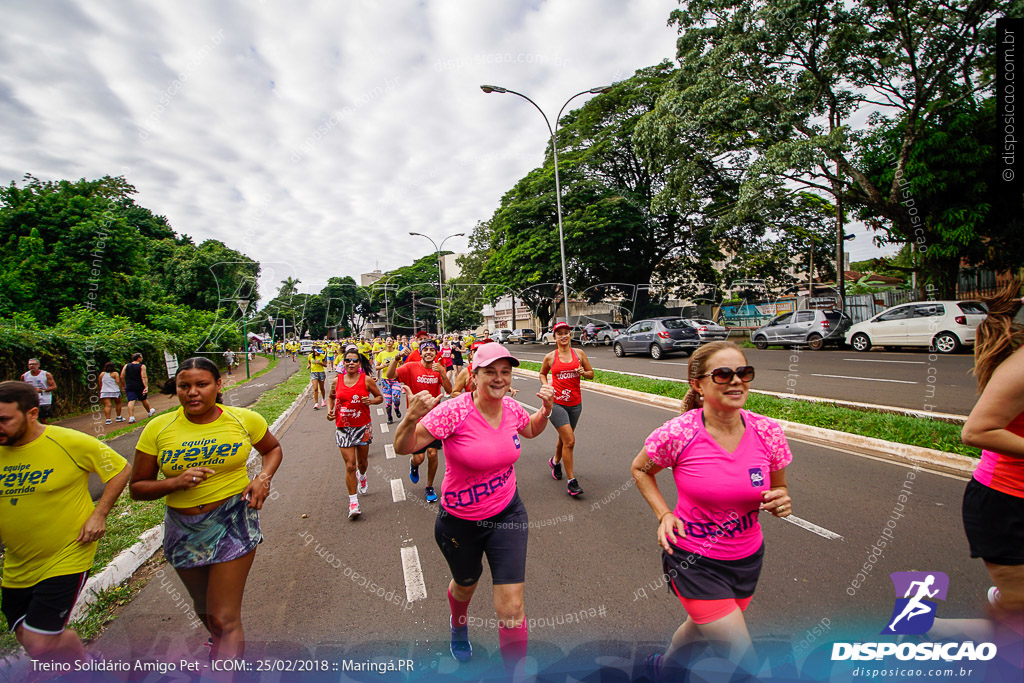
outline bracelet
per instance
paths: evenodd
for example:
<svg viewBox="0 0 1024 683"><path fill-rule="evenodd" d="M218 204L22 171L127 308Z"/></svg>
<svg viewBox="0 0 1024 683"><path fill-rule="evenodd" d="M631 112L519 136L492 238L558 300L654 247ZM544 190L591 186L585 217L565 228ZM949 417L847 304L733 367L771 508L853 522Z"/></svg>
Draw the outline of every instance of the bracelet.
<svg viewBox="0 0 1024 683"><path fill-rule="evenodd" d="M659 518L659 523L661 523L665 515L673 514L674 513L670 510L665 513L662 514Z"/></svg>
<svg viewBox="0 0 1024 683"><path fill-rule="evenodd" d="M548 419L550 418L551 412L552 411L545 413L541 411L538 411L538 415L539 413L543 418Z"/></svg>

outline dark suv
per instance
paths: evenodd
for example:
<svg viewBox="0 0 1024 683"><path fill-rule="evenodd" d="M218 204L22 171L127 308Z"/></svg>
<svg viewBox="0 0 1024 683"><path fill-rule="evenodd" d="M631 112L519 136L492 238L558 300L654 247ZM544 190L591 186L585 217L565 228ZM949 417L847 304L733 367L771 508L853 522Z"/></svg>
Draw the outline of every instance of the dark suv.
<svg viewBox="0 0 1024 683"><path fill-rule="evenodd" d="M648 353L657 361L669 353L679 351L690 353L701 345L701 340L697 330L688 320L677 317L662 317L639 320L614 339L614 351L617 357L622 357L629 353Z"/></svg>

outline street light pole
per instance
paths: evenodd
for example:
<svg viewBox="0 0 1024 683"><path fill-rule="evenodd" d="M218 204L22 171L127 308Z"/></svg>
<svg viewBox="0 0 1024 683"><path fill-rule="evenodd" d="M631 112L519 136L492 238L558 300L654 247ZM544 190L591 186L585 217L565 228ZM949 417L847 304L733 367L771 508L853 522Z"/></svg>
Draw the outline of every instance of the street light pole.
<svg viewBox="0 0 1024 683"><path fill-rule="evenodd" d="M427 238L435 248L437 258L439 279L439 288L441 312L441 318L440 333L443 337L445 328L444 315L443 286L443 277L441 265L441 258L440 251L446 241L453 237L465 236L465 233L457 233L447 236L441 241L440 246L435 243L433 239L426 235L416 232L408 233L413 236L421 236Z"/></svg>
<svg viewBox="0 0 1024 683"><path fill-rule="evenodd" d="M555 120L555 125L553 129L545 113L532 99L521 93L498 86L490 85L481 85L481 90L485 93L514 94L530 102L541 114L548 128L552 145L556 190L556 202L559 236L565 318L565 322L569 323L568 291L561 203L560 199L561 195L557 146L557 130L562 113L567 105L578 96L586 94L598 94L607 93L612 90L612 86L601 86L582 91L569 98L562 106Z"/></svg>
<svg viewBox="0 0 1024 683"><path fill-rule="evenodd" d="M243 328L243 346L242 350L245 355L247 380L250 379L249 354L249 341L247 337L246 316L247 307L250 303L248 299L240 299L236 302L241 313Z"/></svg>

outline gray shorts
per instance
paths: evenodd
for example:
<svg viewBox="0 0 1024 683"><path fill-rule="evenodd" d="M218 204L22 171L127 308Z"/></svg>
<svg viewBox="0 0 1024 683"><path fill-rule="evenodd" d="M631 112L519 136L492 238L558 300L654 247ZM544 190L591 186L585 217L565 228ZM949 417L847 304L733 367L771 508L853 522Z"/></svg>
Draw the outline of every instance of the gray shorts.
<svg viewBox="0 0 1024 683"><path fill-rule="evenodd" d="M373 424L371 423L360 427L341 427L336 429L336 443L339 448L354 448L360 446L367 446L372 442L373 428Z"/></svg>
<svg viewBox="0 0 1024 683"><path fill-rule="evenodd" d="M324 381L326 378L326 371L322 372L310 372L310 380L317 380Z"/></svg>
<svg viewBox="0 0 1024 683"><path fill-rule="evenodd" d="M582 403L572 406L565 406L555 403L552 408L552 412L549 419L550 423L557 429L565 426L569 424L574 432L580 417L582 410Z"/></svg>

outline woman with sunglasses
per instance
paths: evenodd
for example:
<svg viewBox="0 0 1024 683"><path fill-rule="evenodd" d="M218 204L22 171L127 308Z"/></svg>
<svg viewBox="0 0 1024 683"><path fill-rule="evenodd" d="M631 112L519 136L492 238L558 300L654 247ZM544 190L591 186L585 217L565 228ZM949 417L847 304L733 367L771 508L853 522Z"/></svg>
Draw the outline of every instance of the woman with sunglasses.
<svg viewBox="0 0 1024 683"><path fill-rule="evenodd" d="M680 648L702 641L710 643L723 656L750 672L754 663L751 640L742 614L752 598L761 570L764 548L758 514L761 509L781 518L791 514L791 502L786 484L785 468L793 458L781 427L774 420L743 410L755 372L739 347L731 342L713 342L699 348L689 359L690 389L683 402L683 412L653 432L631 465L637 487L658 519L657 540L662 549L662 565L670 592L679 599L689 616L676 631L665 655L652 655L645 664L652 679L662 678L662 665L676 665ZM679 498L674 510L668 507L655 478L664 469L671 469Z"/></svg>
<svg viewBox="0 0 1024 683"><path fill-rule="evenodd" d="M328 419L335 420L336 428L336 443L346 464L346 482L349 495L349 519L356 519L361 513L358 500L358 493L366 494L368 486L366 473L368 466L368 452L372 437L373 428L369 406L382 403L384 399L373 378L369 361L361 354L356 346L348 346L342 356L344 374L336 374L329 394Z"/></svg>

